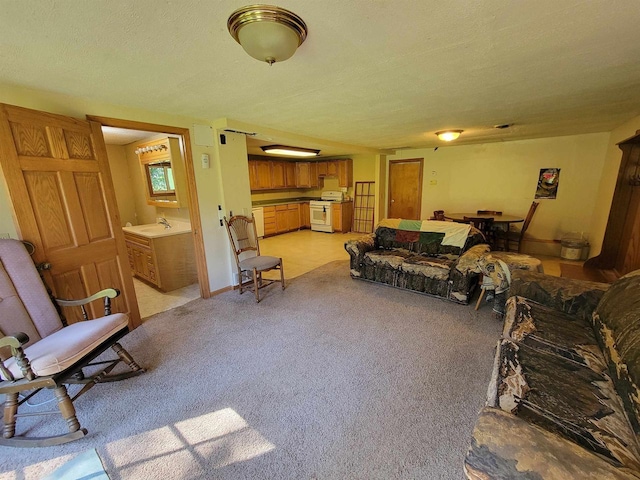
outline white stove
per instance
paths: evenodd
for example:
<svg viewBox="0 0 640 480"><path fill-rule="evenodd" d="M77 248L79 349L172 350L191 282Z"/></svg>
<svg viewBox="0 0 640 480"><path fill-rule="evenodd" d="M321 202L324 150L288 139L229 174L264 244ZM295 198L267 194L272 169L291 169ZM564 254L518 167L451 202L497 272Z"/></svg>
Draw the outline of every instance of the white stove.
<svg viewBox="0 0 640 480"><path fill-rule="evenodd" d="M311 230L324 232L333 233L332 216L332 204L336 202L342 202L344 199L344 193L341 191L324 191L321 195L321 199L316 201L310 201L310 214Z"/></svg>

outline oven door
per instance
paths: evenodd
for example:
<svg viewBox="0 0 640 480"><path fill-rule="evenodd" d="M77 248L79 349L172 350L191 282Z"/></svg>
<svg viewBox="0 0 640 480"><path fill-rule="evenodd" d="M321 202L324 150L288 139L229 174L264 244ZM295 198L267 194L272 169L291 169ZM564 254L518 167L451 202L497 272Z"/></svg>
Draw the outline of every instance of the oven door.
<svg viewBox="0 0 640 480"><path fill-rule="evenodd" d="M316 204L310 203L310 221L312 230L328 232L333 232L332 226L331 209L331 205L323 204Z"/></svg>

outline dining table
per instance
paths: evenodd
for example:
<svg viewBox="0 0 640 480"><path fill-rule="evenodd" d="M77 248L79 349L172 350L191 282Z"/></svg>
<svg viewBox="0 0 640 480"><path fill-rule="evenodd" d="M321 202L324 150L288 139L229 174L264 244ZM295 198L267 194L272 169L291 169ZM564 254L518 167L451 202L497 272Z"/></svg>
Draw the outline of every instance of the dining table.
<svg viewBox="0 0 640 480"><path fill-rule="evenodd" d="M520 223L525 221L524 217L504 214L500 215L492 214L479 214L474 212L462 213L445 213L444 214L445 219L452 220L456 222L464 222L464 217L470 217L486 219L492 218L494 219L493 224L497 226L501 226L504 230L508 230L511 223Z"/></svg>

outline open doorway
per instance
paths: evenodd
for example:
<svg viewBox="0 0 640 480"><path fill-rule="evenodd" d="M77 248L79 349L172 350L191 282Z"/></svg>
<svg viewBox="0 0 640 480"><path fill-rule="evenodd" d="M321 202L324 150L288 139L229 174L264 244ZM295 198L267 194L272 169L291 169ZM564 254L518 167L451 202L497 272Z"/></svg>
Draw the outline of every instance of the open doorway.
<svg viewBox="0 0 640 480"><path fill-rule="evenodd" d="M210 296L200 232L200 220L189 145L188 130L121 120L91 117L90 119L101 123L118 206L119 215L127 249L129 267L133 280L142 321L154 314L171 309L200 297L206 298Z"/></svg>

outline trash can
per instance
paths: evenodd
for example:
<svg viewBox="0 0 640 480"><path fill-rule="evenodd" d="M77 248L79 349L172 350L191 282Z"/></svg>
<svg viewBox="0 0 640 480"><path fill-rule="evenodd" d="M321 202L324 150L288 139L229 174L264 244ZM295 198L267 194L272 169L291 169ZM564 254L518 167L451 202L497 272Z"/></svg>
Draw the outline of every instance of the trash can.
<svg viewBox="0 0 640 480"><path fill-rule="evenodd" d="M566 237L561 239L561 258L569 260L581 260L583 256L583 251L587 245L587 241L581 238Z"/></svg>

